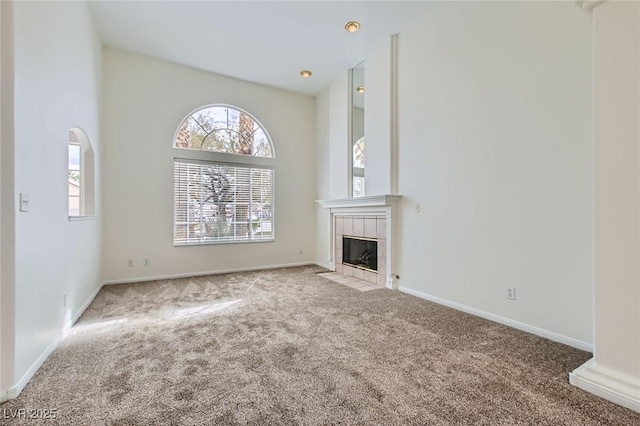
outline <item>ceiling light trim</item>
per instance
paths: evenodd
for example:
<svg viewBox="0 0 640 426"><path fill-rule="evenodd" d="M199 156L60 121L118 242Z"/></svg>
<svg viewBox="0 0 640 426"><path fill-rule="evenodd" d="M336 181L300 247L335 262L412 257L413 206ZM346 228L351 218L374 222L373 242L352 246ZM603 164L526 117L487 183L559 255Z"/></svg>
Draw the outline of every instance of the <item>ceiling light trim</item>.
<svg viewBox="0 0 640 426"><path fill-rule="evenodd" d="M358 21L352 20L353 21L348 21L345 25L345 30L348 32L353 33L357 32L360 28L360 24Z"/></svg>

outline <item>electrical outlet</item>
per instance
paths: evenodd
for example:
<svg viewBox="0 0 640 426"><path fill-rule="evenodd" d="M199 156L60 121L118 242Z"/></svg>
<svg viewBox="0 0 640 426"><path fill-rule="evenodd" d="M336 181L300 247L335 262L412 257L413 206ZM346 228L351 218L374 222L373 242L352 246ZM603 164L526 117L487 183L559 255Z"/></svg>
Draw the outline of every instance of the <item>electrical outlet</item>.
<svg viewBox="0 0 640 426"><path fill-rule="evenodd" d="M150 266L150 259L148 258L144 258L143 265L146 266Z"/></svg>
<svg viewBox="0 0 640 426"><path fill-rule="evenodd" d="M303 249L301 248L299 248L299 254L303 254Z"/></svg>
<svg viewBox="0 0 640 426"><path fill-rule="evenodd" d="M506 291L506 298L509 300L516 300L516 289L514 288L508 288Z"/></svg>
<svg viewBox="0 0 640 426"><path fill-rule="evenodd" d="M420 213L421 209L421 207L419 203L418 203L416 204L415 205L415 213Z"/></svg>
<svg viewBox="0 0 640 426"><path fill-rule="evenodd" d="M128 267L133 267L134 265L134 260L132 259L128 259L127 262Z"/></svg>

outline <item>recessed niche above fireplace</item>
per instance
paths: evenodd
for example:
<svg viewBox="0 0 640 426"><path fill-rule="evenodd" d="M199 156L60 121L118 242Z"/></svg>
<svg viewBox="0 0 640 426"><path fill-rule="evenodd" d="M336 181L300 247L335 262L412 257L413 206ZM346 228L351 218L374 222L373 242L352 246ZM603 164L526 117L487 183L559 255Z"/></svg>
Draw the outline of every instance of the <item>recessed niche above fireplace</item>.
<svg viewBox="0 0 640 426"><path fill-rule="evenodd" d="M377 265L378 253L377 248L378 244L376 239L364 238L349 236L342 236L342 263L373 272L377 272L378 268Z"/></svg>

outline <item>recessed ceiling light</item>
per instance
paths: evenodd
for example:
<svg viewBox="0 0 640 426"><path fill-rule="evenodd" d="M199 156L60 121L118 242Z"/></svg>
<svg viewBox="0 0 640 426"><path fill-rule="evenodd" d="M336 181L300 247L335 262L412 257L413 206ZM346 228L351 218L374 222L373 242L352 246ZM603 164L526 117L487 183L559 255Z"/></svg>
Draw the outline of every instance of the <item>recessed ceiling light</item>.
<svg viewBox="0 0 640 426"><path fill-rule="evenodd" d="M357 21L350 21L346 23L345 28L347 32L353 33L358 31L360 27L360 23Z"/></svg>
<svg viewBox="0 0 640 426"><path fill-rule="evenodd" d="M312 74L313 73L309 70L302 70L301 72L300 70L300 75L304 78L309 78Z"/></svg>
<svg viewBox="0 0 640 426"><path fill-rule="evenodd" d="M356 91L359 93L363 93L365 92L365 88L364 86L360 86L356 88Z"/></svg>

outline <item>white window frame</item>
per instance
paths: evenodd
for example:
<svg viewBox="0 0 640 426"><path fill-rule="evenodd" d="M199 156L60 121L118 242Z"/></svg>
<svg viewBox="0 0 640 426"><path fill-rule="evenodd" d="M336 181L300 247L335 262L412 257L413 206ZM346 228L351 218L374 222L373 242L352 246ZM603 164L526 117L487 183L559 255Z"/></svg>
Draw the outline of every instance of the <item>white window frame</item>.
<svg viewBox="0 0 640 426"><path fill-rule="evenodd" d="M174 154L172 171L174 179L173 187L174 203L173 228L173 247L185 247L197 245L237 244L271 242L275 241L276 231L275 227L276 207L275 193L276 169L275 148L271 138L264 125L250 113L236 106L225 104L210 104L198 108L192 111L183 118L178 125L172 141L172 145ZM200 163L212 166L228 166L249 169L254 168L272 170L271 193L271 238L263 238L253 239L250 232L248 238L235 239L225 238L218 239L212 237L196 239L192 241L188 238L179 242L176 240L178 221L177 200L178 196L176 192L177 188L175 180L176 163ZM235 154L205 150L176 147L176 142L182 123L190 117L202 110L215 107L230 108L247 115L259 126L264 133L271 148L272 157L262 157L249 155Z"/></svg>
<svg viewBox="0 0 640 426"><path fill-rule="evenodd" d="M68 217L70 221L79 220L91 219L95 218L95 163L93 150L88 137L84 131L80 127L75 127L69 130L67 149L71 146L79 146L79 191L78 198L79 210L78 214L72 215L68 208ZM71 196L68 192L68 203L70 200ZM68 164L66 169L69 170Z"/></svg>

